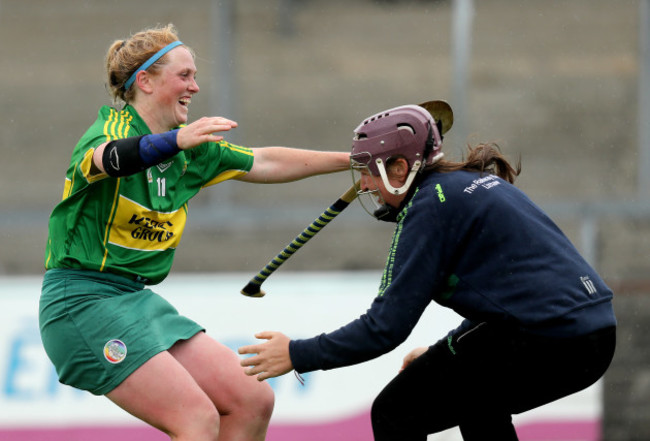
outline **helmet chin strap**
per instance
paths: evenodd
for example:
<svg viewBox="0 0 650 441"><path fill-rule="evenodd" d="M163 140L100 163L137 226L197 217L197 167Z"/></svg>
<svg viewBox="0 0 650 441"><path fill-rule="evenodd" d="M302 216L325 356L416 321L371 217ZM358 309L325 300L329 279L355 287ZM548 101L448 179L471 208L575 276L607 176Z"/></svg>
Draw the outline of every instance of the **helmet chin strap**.
<svg viewBox="0 0 650 441"><path fill-rule="evenodd" d="M406 193L410 187L417 174L419 170L422 165L422 161L415 161L413 165L403 186L396 188L391 185L389 181L384 163L380 157L376 161L377 168L387 191L395 195L400 195Z"/></svg>
<svg viewBox="0 0 650 441"><path fill-rule="evenodd" d="M414 164L404 185L398 189L389 184L385 167L381 159L377 159L376 163L382 179L387 190L393 194L399 195L409 191L412 183L419 171L424 170L424 166L418 161ZM371 214L378 220L392 223L397 222L397 217L400 212L402 207L393 207L385 203L378 208ZM445 155L441 152L432 158L431 164L440 160Z"/></svg>

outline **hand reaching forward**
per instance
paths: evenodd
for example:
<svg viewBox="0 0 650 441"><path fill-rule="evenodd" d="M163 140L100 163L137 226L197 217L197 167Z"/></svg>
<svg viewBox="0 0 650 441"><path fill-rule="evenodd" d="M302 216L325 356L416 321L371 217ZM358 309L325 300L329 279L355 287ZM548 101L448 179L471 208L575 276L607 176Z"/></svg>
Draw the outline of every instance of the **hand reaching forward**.
<svg viewBox="0 0 650 441"><path fill-rule="evenodd" d="M402 367L400 368L400 372L404 370L408 365L421 355L428 350L428 347L420 347L416 348L411 351L404 357Z"/></svg>
<svg viewBox="0 0 650 441"><path fill-rule="evenodd" d="M230 130L237 127L237 123L231 120L221 117L203 117L180 129L177 135L177 145L182 150L186 150L197 146L206 142L218 142L224 139L222 135L216 135L216 133Z"/></svg>
<svg viewBox="0 0 650 441"><path fill-rule="evenodd" d="M289 345L290 339L285 335L279 332L266 331L255 334L255 338L268 340L267 342L253 345L243 346L238 349L239 354L257 354L243 359L240 364L244 367L249 367L244 372L251 377L257 375L258 382L266 379L283 375L294 369L290 358L289 349Z"/></svg>

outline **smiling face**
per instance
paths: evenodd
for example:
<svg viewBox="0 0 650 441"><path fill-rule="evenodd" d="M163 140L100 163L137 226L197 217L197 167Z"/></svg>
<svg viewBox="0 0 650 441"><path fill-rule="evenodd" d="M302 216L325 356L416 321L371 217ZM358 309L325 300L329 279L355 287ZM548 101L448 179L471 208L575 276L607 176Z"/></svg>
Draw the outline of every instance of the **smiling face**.
<svg viewBox="0 0 650 441"><path fill-rule="evenodd" d="M359 166L353 167L353 177L354 181L359 180L359 191L360 201L365 210L372 215L375 210L385 204L389 205L394 208L398 208L406 196L406 193L399 194L395 194L388 189L385 182L381 176L374 176L367 166ZM386 170L389 184L394 187L401 187L406 181L408 173L408 164L404 158L398 158L390 162Z"/></svg>
<svg viewBox="0 0 650 441"><path fill-rule="evenodd" d="M378 176L374 176L368 172L362 172L360 185L361 189L375 194L379 202L383 201L383 202L396 208L399 206L404 198L404 194L396 195L388 190L382 178ZM406 180L405 173L401 173L396 167L389 167L387 170L387 175L390 185L399 187L403 185Z"/></svg>
<svg viewBox="0 0 650 441"><path fill-rule="evenodd" d="M138 74L137 84L140 88L133 103L153 133L163 132L177 127L181 124L186 123L188 119L188 107L194 94L198 92L199 88L195 80L197 71L192 53L180 45L165 55L165 63L155 72L142 72Z"/></svg>

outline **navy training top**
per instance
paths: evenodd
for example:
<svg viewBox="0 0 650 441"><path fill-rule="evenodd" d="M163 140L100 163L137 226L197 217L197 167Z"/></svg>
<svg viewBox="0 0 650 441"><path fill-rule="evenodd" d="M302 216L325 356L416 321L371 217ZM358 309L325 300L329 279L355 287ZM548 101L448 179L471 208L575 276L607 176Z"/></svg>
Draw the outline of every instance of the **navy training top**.
<svg viewBox="0 0 650 441"><path fill-rule="evenodd" d="M331 369L370 360L394 349L406 339L431 301L452 309L466 319L460 327L487 321L505 323L535 334L559 337L579 336L617 324L611 302L613 295L610 289L548 216L515 186L496 176L465 171L430 173L421 181L412 198L398 215L396 228L377 296L364 315L335 331L308 339L290 340L290 357L295 370L300 373L321 369Z"/></svg>

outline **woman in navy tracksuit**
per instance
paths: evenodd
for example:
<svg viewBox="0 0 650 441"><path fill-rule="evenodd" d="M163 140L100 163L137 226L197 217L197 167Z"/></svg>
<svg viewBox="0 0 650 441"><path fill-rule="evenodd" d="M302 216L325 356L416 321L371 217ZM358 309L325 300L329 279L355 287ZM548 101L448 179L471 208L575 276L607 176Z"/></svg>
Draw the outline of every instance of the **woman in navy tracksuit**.
<svg viewBox="0 0 650 441"><path fill-rule="evenodd" d="M510 415L534 408L589 387L605 373L614 354L616 321L612 306L612 292L561 231L525 194L511 184L520 171L512 167L493 144L484 144L470 150L465 162L453 162L441 160L441 134L450 128L451 110L440 106L426 112L420 106L401 106L367 118L357 129L352 154L353 167L361 171L361 191L379 202L375 216L397 223L378 294L367 313L334 332L296 341L274 331L256 334L269 342L242 348L239 352L258 354L242 361L249 375L257 375L260 380L295 370L300 373L321 369L331 369L363 362L386 353L404 342L431 301L450 308L465 318L459 327L428 348L416 348L405 358L403 370L384 388L373 404L371 417L375 440L426 440L427 435L459 425L464 440L518 440Z"/></svg>

